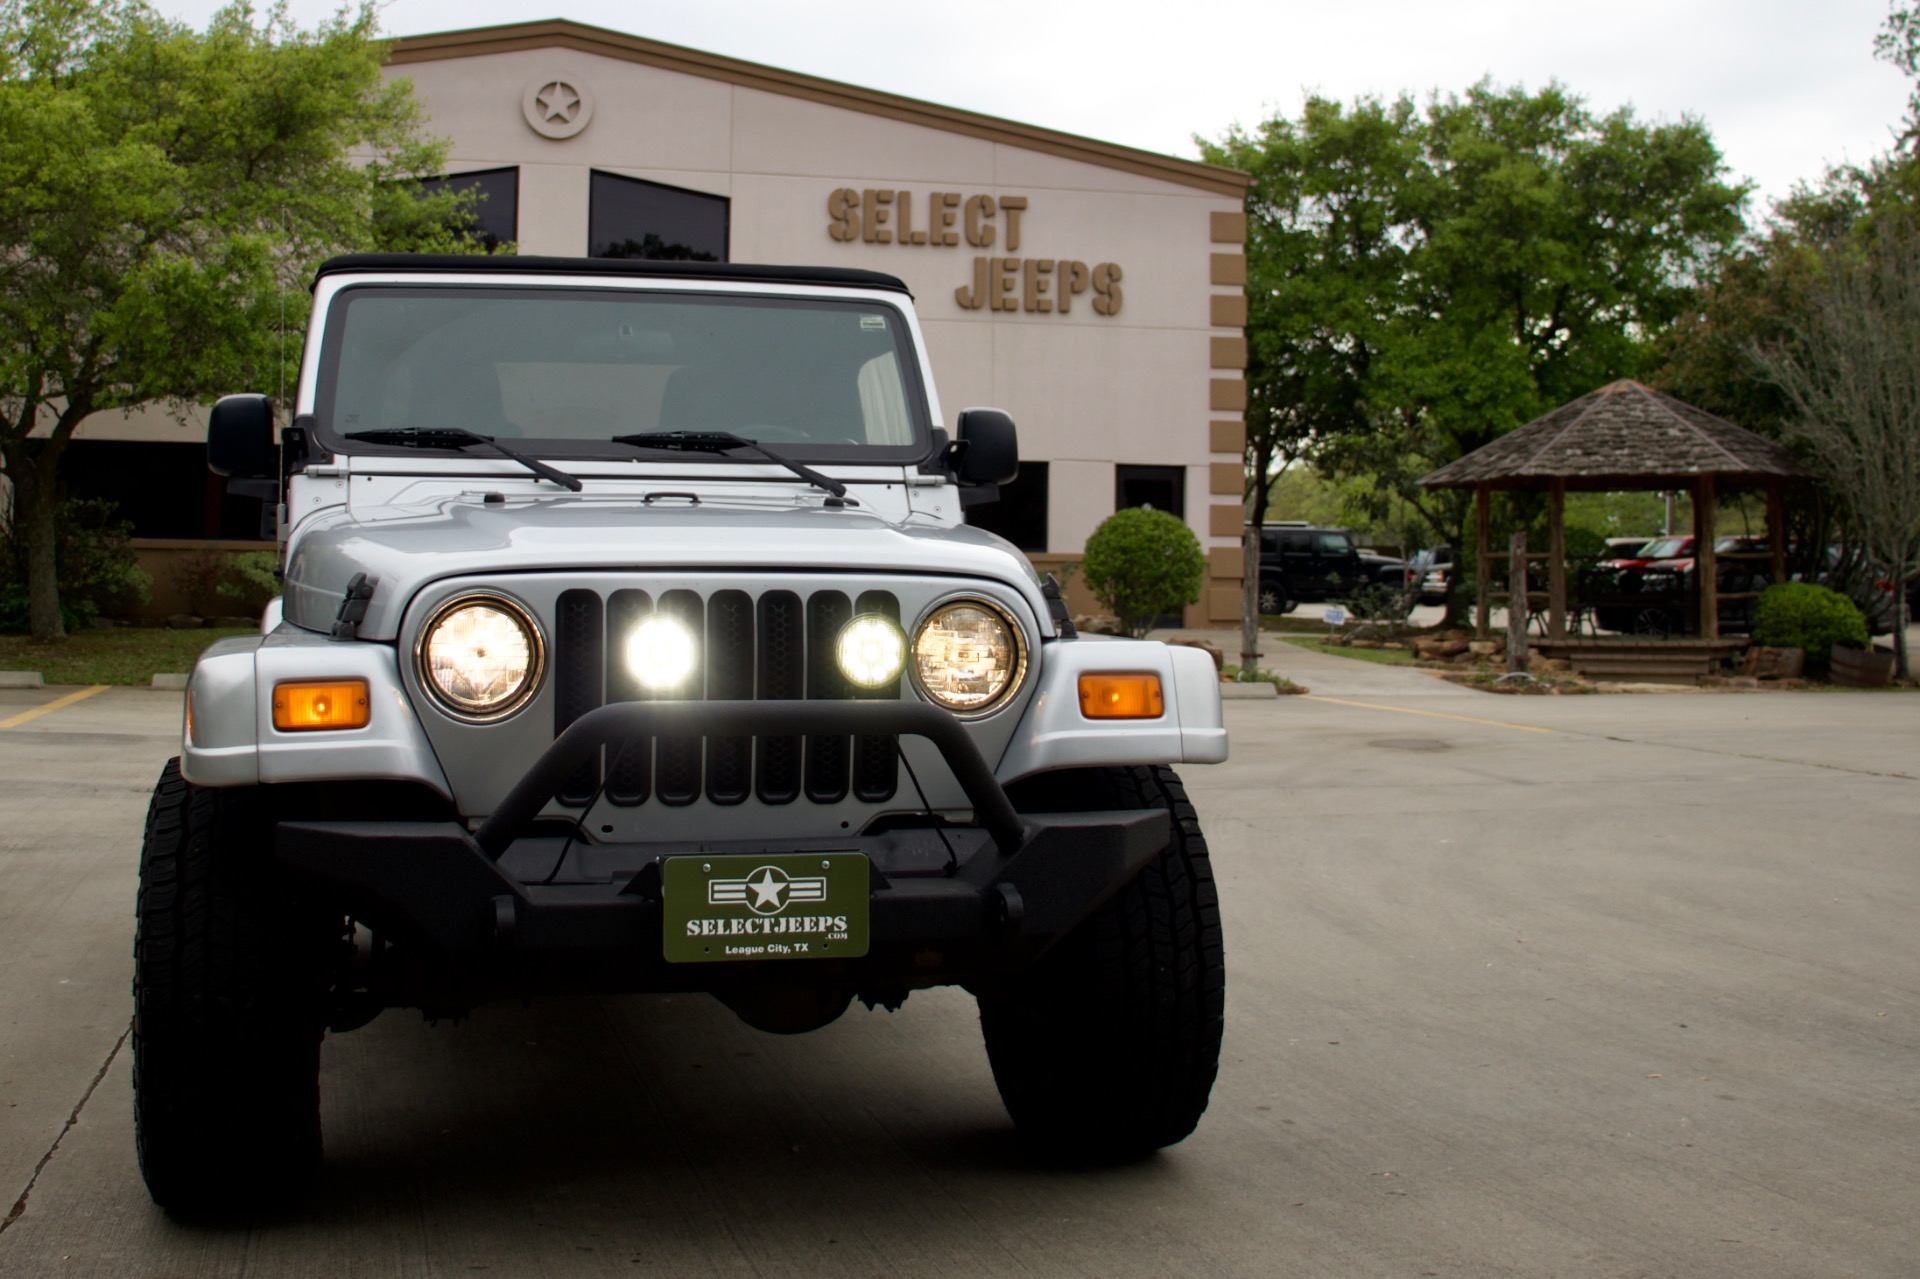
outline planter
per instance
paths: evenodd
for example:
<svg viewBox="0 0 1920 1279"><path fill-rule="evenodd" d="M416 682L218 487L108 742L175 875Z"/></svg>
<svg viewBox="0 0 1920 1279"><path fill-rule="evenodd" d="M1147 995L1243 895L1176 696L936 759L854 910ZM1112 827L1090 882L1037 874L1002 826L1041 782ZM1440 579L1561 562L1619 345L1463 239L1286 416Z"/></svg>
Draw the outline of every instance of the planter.
<svg viewBox="0 0 1920 1279"><path fill-rule="evenodd" d="M1876 649L1863 650L1835 644L1831 652L1830 675L1833 683L1851 687L1882 687L1890 684L1895 670L1896 659L1894 654Z"/></svg>

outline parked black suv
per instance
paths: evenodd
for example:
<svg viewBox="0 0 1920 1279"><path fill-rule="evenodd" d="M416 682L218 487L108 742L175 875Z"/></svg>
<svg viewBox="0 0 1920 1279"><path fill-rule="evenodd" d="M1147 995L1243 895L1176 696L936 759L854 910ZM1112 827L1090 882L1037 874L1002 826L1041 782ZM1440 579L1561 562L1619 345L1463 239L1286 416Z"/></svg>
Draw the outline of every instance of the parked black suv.
<svg viewBox="0 0 1920 1279"><path fill-rule="evenodd" d="M1287 523L1261 525L1258 610L1263 614L1289 613L1297 603L1339 598L1367 581L1353 536L1348 530Z"/></svg>

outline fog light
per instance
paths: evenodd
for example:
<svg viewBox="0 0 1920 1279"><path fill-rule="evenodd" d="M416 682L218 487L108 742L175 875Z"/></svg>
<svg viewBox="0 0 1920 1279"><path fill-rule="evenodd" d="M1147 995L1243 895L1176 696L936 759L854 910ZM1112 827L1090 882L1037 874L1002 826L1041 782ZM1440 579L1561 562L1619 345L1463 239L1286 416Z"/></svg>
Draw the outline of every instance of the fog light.
<svg viewBox="0 0 1920 1279"><path fill-rule="evenodd" d="M273 718L276 729L283 731L306 731L355 729L364 727L370 722L370 704L367 681L362 680L282 682L275 685L273 697Z"/></svg>
<svg viewBox="0 0 1920 1279"><path fill-rule="evenodd" d="M694 673L697 657L697 646L694 636L686 626L672 617L656 614L639 623L626 642L625 654L630 672L645 686L656 691L677 690Z"/></svg>
<svg viewBox="0 0 1920 1279"><path fill-rule="evenodd" d="M864 688L879 688L896 680L905 665L905 640L900 628L885 616L869 615L854 618L841 630L837 646L838 663L842 672L850 682Z"/></svg>
<svg viewBox="0 0 1920 1279"><path fill-rule="evenodd" d="M1163 691L1158 675L1150 673L1101 674L1081 674L1078 683L1079 697L1082 714L1089 719L1137 719L1158 718L1164 715Z"/></svg>

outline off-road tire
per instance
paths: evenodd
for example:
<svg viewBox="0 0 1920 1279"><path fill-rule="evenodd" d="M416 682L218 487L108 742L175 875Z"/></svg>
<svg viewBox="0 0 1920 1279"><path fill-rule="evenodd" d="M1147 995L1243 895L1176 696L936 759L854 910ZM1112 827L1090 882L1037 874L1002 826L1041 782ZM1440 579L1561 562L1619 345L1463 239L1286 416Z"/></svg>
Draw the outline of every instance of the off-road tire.
<svg viewBox="0 0 1920 1279"><path fill-rule="evenodd" d="M339 938L339 921L292 895L270 861L268 805L257 788L209 789L187 783L175 758L166 764L151 799L141 859L135 950L133 1065L135 1140L141 1169L153 1201L173 1214L191 1217L260 1210L289 1202L305 1190L321 1160L318 1075L328 957Z"/></svg>
<svg viewBox="0 0 1920 1279"><path fill-rule="evenodd" d="M1262 581L1258 588L1256 608L1259 613L1263 615L1288 613L1291 608L1284 588L1275 583Z"/></svg>
<svg viewBox="0 0 1920 1279"><path fill-rule="evenodd" d="M1206 1107L1217 1072L1223 1029L1224 965L1219 905L1204 838L1180 780L1170 767L1082 769L1033 779L1025 791L1047 799L1020 805L1027 811L1084 811L1161 808L1170 816L1171 842L1136 878L1046 954L1033 970L1016 981L980 993L979 1006L988 1055L1003 1102L1022 1134L1057 1157L1104 1159L1136 1158L1180 1141L1193 1131Z"/></svg>

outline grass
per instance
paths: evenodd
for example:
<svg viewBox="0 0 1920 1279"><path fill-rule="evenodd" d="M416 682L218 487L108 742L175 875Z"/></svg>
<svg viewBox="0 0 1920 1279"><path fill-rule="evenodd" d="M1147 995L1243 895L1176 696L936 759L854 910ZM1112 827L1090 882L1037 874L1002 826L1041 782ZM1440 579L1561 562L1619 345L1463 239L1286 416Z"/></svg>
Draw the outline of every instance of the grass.
<svg viewBox="0 0 1920 1279"><path fill-rule="evenodd" d="M1415 660L1411 651L1395 649L1365 649L1327 644L1323 639L1310 636L1282 635L1286 642L1318 652L1380 664L1397 665L1409 665Z"/></svg>
<svg viewBox="0 0 1920 1279"><path fill-rule="evenodd" d="M0 635L0 671L40 671L47 684L149 685L155 673L188 673L201 652L218 639L255 633L250 630L205 629L181 630L142 627L92 629L59 640L40 642L25 636Z"/></svg>
<svg viewBox="0 0 1920 1279"><path fill-rule="evenodd" d="M1257 669L1251 680L1244 679L1242 668L1229 662L1223 666L1223 674L1232 682L1263 682L1272 684L1281 694L1302 694L1308 692L1307 688L1275 672Z"/></svg>

